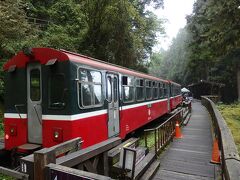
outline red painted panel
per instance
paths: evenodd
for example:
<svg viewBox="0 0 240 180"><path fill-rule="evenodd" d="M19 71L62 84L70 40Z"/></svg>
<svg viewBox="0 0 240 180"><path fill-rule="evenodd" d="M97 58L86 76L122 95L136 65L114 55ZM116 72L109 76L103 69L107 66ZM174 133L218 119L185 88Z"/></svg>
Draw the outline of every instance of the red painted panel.
<svg viewBox="0 0 240 180"><path fill-rule="evenodd" d="M154 103L151 107L149 107L146 105L134 108L128 109L121 111L120 116L121 128L121 132L120 137L124 139L125 135L148 123L157 118L168 112L167 105L167 101L163 101L163 102ZM150 109L150 113L149 111Z"/></svg>
<svg viewBox="0 0 240 180"><path fill-rule="evenodd" d="M10 150L15 147L23 144L27 143L27 119L18 119L10 118L6 118L4 119L5 139L5 148L6 150ZM16 137L12 132L12 136L10 131L11 127L15 127L16 129ZM8 139L6 139L6 136L8 136Z"/></svg>
<svg viewBox="0 0 240 180"><path fill-rule="evenodd" d="M180 103L181 105L182 100L182 96L180 95L178 96L176 96L170 99L170 104L171 110L175 109Z"/></svg>
<svg viewBox="0 0 240 180"><path fill-rule="evenodd" d="M43 120L43 147L49 147L57 144L62 142L60 142L54 139L54 130L57 129L62 129L62 136L63 141L66 141L73 138L77 137L81 137L83 141L82 147L87 147L94 144L98 143L107 139L108 135L107 124L107 115L105 114L106 115L102 115L73 121Z"/></svg>
<svg viewBox="0 0 240 180"><path fill-rule="evenodd" d="M54 131L57 129L62 129L62 140L64 141L68 141L66 140L72 139L73 136L72 131L72 121L65 121L47 120L43 120L42 126L42 130L43 138L42 137L43 143L43 147L50 147L60 143L59 141L54 139Z"/></svg>
<svg viewBox="0 0 240 180"><path fill-rule="evenodd" d="M98 143L107 139L108 138L107 119L107 114L102 114L104 115L101 115L84 119L79 120L77 121L73 121L74 124L73 129L73 137L81 137L83 141L82 148L87 147L94 144Z"/></svg>
<svg viewBox="0 0 240 180"><path fill-rule="evenodd" d="M87 147L105 140L108 138L108 128L107 113L102 115L96 116L78 120L71 121L65 120L43 120L42 126L43 130L43 147L50 147L57 144L62 143L59 141L66 141L73 138L77 137L81 137L83 141L83 148ZM138 107L122 110L120 113L120 132L119 137L123 138L129 133L157 118L168 112L167 105L167 101L163 101L161 102L155 103L150 106L145 105ZM10 127L12 126L17 127L17 136L9 136L9 138L6 142L6 149L11 149L14 147L27 143L27 120L13 119L5 119L5 123L6 133L10 135ZM59 138L54 137L54 132L56 132Z"/></svg>

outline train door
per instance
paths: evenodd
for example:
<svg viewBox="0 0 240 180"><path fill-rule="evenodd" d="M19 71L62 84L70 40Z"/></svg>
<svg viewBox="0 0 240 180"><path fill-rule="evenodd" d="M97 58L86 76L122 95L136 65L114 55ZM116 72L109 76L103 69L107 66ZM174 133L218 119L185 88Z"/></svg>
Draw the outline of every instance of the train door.
<svg viewBox="0 0 240 180"><path fill-rule="evenodd" d="M108 111L108 137L110 137L115 136L119 134L119 92L118 94L119 90L118 84L119 79L117 75L116 74L108 73L106 77L107 79L107 93Z"/></svg>
<svg viewBox="0 0 240 180"><path fill-rule="evenodd" d="M27 65L27 108L28 128L28 142L32 143L41 144L42 142L42 105L41 107L42 99L42 88L41 69L41 65L38 63L32 63Z"/></svg>

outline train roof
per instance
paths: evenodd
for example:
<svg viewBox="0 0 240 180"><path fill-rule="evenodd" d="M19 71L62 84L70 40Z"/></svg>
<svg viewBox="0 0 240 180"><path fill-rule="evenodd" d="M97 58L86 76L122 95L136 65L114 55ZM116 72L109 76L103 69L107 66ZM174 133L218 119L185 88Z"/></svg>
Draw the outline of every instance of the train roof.
<svg viewBox="0 0 240 180"><path fill-rule="evenodd" d="M170 82L153 76L130 69L116 65L109 63L96 59L86 56L68 51L64 50L57 50L50 48L32 48L30 53L29 51L27 56L23 51L22 51L6 62L3 67L4 71L8 71L13 68L25 68L27 64L28 63L32 61L33 62L37 61L41 63L42 64L46 64L50 61L52 60L63 61L70 61L87 65L100 69L104 69L110 71L117 72L128 75L136 76L141 78L145 78L158 81Z"/></svg>
<svg viewBox="0 0 240 180"><path fill-rule="evenodd" d="M179 86L181 86L181 85L177 83L170 80L169 81L168 79L169 83Z"/></svg>

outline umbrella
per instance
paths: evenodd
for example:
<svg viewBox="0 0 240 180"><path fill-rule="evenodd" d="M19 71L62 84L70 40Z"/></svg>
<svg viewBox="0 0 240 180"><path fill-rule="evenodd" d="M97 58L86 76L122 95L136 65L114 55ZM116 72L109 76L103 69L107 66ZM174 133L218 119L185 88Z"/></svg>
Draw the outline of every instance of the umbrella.
<svg viewBox="0 0 240 180"><path fill-rule="evenodd" d="M187 93L191 91L189 90L188 89L184 87L184 88L181 89L182 94L183 93Z"/></svg>

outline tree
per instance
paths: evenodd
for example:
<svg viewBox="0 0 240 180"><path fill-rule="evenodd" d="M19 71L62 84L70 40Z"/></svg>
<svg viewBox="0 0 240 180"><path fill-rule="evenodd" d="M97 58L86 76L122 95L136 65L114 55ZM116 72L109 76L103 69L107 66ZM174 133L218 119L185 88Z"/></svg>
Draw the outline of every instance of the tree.
<svg viewBox="0 0 240 180"><path fill-rule="evenodd" d="M200 64L201 69L206 71L205 74L205 78L218 79L218 80L223 79L230 78L223 75L227 73L216 71L213 74L211 69L215 69L219 67L219 64L225 64L223 71L227 71L231 70L232 77L236 77L233 89L238 89L238 97L240 97L240 77L239 60L240 56L239 51L240 40L239 36L240 12L238 8L239 6L239 2L235 0L223 1L225 0L211 0L207 1L201 0L197 0L195 4L193 14L188 17L188 29L192 35L192 40L190 44L191 50L190 64L195 65ZM232 78L227 80L227 86L230 86L229 82L231 82ZM217 77L223 77L221 78L215 78ZM211 77L213 75L216 77Z"/></svg>
<svg viewBox="0 0 240 180"><path fill-rule="evenodd" d="M144 61L152 51L152 48L155 42L156 32L161 30L157 27L162 23L158 22L156 17L151 13L147 11L143 13L144 6L140 7L136 1L120 0L122 1L114 0L109 1L103 0L92 0L94 1L89 1L84 5L85 11L84 11L87 18L88 30L80 48L87 54L107 61L113 63L132 68L144 70Z"/></svg>
<svg viewBox="0 0 240 180"><path fill-rule="evenodd" d="M160 51L160 53L154 54L150 57L151 61L149 71L154 74L175 81L181 84L186 84L187 82L187 78L189 73L189 69L187 68L189 57L188 45L190 37L188 32L187 32L186 28L180 30L175 39L172 40L172 44L167 51Z"/></svg>

